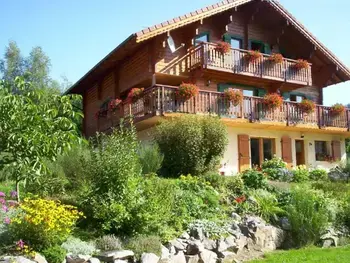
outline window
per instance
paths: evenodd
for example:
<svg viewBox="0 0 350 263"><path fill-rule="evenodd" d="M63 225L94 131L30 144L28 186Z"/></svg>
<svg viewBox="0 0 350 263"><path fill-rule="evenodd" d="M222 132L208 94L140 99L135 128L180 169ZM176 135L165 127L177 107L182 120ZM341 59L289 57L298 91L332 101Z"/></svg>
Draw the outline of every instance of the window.
<svg viewBox="0 0 350 263"><path fill-rule="evenodd" d="M256 41L251 41L251 44L250 49L253 50L257 50L263 53L265 53L265 47L264 43Z"/></svg>
<svg viewBox="0 0 350 263"><path fill-rule="evenodd" d="M237 38L231 37L230 43L232 48L241 49L242 49L242 40Z"/></svg>
<svg viewBox="0 0 350 263"><path fill-rule="evenodd" d="M315 141L315 147L316 161L327 161L332 156L329 156L329 150L328 152L327 142L325 141Z"/></svg>
<svg viewBox="0 0 350 263"><path fill-rule="evenodd" d="M204 33L197 35L195 38L195 46L196 46L203 42L209 42L209 33Z"/></svg>
<svg viewBox="0 0 350 263"><path fill-rule="evenodd" d="M299 95L295 95L291 94L290 97L290 101L296 102L300 103L301 102L305 99L305 96Z"/></svg>
<svg viewBox="0 0 350 263"><path fill-rule="evenodd" d="M273 157L275 153L275 139L261 138L251 138L250 142L251 152L251 166L253 167L257 166L261 166L265 159L266 160L271 160Z"/></svg>

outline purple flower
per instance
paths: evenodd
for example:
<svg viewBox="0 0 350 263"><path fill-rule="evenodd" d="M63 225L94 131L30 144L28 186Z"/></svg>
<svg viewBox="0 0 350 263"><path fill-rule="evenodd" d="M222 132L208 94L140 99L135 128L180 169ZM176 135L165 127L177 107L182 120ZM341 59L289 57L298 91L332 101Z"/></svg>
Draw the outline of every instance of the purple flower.
<svg viewBox="0 0 350 263"><path fill-rule="evenodd" d="M6 217L4 220L4 223L8 225L8 224L12 223L11 222L10 218Z"/></svg>
<svg viewBox="0 0 350 263"><path fill-rule="evenodd" d="M13 190L10 192L10 196L13 198L17 198L17 192L14 190Z"/></svg>
<svg viewBox="0 0 350 263"><path fill-rule="evenodd" d="M4 192L0 192L0 197L6 197L5 193Z"/></svg>
<svg viewBox="0 0 350 263"><path fill-rule="evenodd" d="M0 199L0 204L4 205L6 203L5 199L1 198Z"/></svg>
<svg viewBox="0 0 350 263"><path fill-rule="evenodd" d="M6 205L2 205L2 209L4 212L8 212L8 207Z"/></svg>
<svg viewBox="0 0 350 263"><path fill-rule="evenodd" d="M23 249L25 244L23 240L21 238L17 243L16 241L16 246L19 248Z"/></svg>

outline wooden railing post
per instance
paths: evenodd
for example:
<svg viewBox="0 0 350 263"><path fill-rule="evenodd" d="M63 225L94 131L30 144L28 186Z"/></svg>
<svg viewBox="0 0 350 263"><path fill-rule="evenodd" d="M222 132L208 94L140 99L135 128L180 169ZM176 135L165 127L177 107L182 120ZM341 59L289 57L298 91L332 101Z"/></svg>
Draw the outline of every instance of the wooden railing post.
<svg viewBox="0 0 350 263"><path fill-rule="evenodd" d="M252 107L253 101L251 97L249 99L249 104L250 116L250 120L252 123L255 117L254 115L255 115L253 111L253 105Z"/></svg>
<svg viewBox="0 0 350 263"><path fill-rule="evenodd" d="M161 104L160 99L160 87L157 87L157 110L158 114L161 114L160 110L161 112L161 106L160 102Z"/></svg>
<svg viewBox="0 0 350 263"><path fill-rule="evenodd" d="M347 124L347 130L350 131L350 114L349 110L346 110L346 114Z"/></svg>
<svg viewBox="0 0 350 263"><path fill-rule="evenodd" d="M286 116L287 126L291 125L290 124L290 115L289 117L290 113L289 115L290 111L290 106L288 102L286 104Z"/></svg>
<svg viewBox="0 0 350 263"><path fill-rule="evenodd" d="M322 128L323 124L323 123L321 119L321 107L317 106L317 113L318 125L320 129Z"/></svg>
<svg viewBox="0 0 350 263"><path fill-rule="evenodd" d="M162 93L161 106L162 116L165 112L165 88L166 87L162 86Z"/></svg>
<svg viewBox="0 0 350 263"><path fill-rule="evenodd" d="M211 92L209 92L209 113L212 113L212 99Z"/></svg>

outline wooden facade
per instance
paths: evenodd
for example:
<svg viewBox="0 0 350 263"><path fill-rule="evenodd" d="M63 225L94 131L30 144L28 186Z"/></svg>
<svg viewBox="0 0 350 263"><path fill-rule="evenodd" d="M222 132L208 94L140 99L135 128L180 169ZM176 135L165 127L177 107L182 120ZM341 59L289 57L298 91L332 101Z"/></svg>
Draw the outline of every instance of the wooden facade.
<svg viewBox="0 0 350 263"><path fill-rule="evenodd" d="M86 136L92 136L98 131L106 132L117 123L120 118L132 113L135 117L135 122L143 122L150 119L177 113L208 114L217 115L238 125L253 124L267 125L281 129L312 129L324 132L348 132L350 127L349 112L337 117L331 116L329 107L323 106L323 87L350 80L350 71L308 32L282 7L274 1L242 0L228 0L144 30L130 37L80 80L69 92L82 94L84 98L84 132ZM261 90L265 93L278 91L282 94L300 94L318 104L316 112L308 115L302 114L295 102L285 101L282 107L273 112L264 107L261 96L245 96L243 105L231 108L223 99L219 89L220 85L227 85L238 88L248 87ZM95 114L107 100L117 98L125 99L130 89L136 87L145 87L144 96L138 101L131 104L124 103L120 110L112 116L96 119ZM182 82L191 82L196 84L201 90L198 96L186 102L181 102L176 99L175 93L177 88ZM255 42L263 44L266 48L263 57L254 63L249 63L243 58ZM239 41L241 47L232 49L228 54L223 55L214 50L218 41L229 41L233 38ZM269 58L275 46L285 56L282 64L271 64ZM308 69L296 70L293 66L297 59L305 59L310 63ZM185 46L172 54L166 40L170 34L178 47ZM207 41L197 42L196 38L207 35Z"/></svg>

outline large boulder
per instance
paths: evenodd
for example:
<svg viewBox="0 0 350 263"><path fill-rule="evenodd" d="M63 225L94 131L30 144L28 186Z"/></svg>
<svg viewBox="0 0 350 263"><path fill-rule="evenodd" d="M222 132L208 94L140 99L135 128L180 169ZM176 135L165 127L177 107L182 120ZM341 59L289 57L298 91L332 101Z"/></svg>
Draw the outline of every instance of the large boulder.
<svg viewBox="0 0 350 263"><path fill-rule="evenodd" d="M22 256L8 256L4 257L4 258L0 260L1 263L36 263L36 262L26 258Z"/></svg>
<svg viewBox="0 0 350 263"><path fill-rule="evenodd" d="M110 262L115 263L116 261L120 261L119 263L123 263L122 261L129 262L134 260L134 252L130 250L116 250L114 251L110 251L104 252L97 256L97 258L104 262Z"/></svg>
<svg viewBox="0 0 350 263"><path fill-rule="evenodd" d="M90 263L100 263L100 260L97 258L93 258L95 257L91 258L87 261Z"/></svg>
<svg viewBox="0 0 350 263"><path fill-rule="evenodd" d="M170 263L186 263L186 259L184 254L183 251L179 251L177 254L172 256L170 260Z"/></svg>
<svg viewBox="0 0 350 263"><path fill-rule="evenodd" d="M199 255L187 255L185 256L186 260L186 263L198 263L199 259Z"/></svg>
<svg viewBox="0 0 350 263"><path fill-rule="evenodd" d="M217 262L217 258L218 258L216 253L208 250L205 250L201 252L199 256L200 256L200 258L199 262L202 263L215 263Z"/></svg>
<svg viewBox="0 0 350 263"><path fill-rule="evenodd" d="M193 241L189 241L187 246L186 249L186 254L189 255L196 255L203 251L204 250L204 246L199 240L195 240Z"/></svg>
<svg viewBox="0 0 350 263"><path fill-rule="evenodd" d="M84 263L88 261L91 257L90 255L69 255L69 253L66 257L66 262L69 263Z"/></svg>
<svg viewBox="0 0 350 263"><path fill-rule="evenodd" d="M40 263L48 263L46 259L41 254L37 253L36 252L34 259L35 262Z"/></svg>
<svg viewBox="0 0 350 263"><path fill-rule="evenodd" d="M161 258L159 257L153 253L143 253L141 256L141 263L158 263L159 260Z"/></svg>
<svg viewBox="0 0 350 263"><path fill-rule="evenodd" d="M207 238L203 240L202 243L205 249L210 250L215 250L217 246L217 244L215 240L207 239Z"/></svg>
<svg viewBox="0 0 350 263"><path fill-rule="evenodd" d="M336 247L338 246L338 244L340 233L336 231L332 228L329 228L320 238L322 245L323 248L328 248L333 246Z"/></svg>
<svg viewBox="0 0 350 263"><path fill-rule="evenodd" d="M185 250L185 243L180 239L174 239L170 241L169 244L169 248L174 247L176 251L176 252Z"/></svg>

